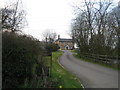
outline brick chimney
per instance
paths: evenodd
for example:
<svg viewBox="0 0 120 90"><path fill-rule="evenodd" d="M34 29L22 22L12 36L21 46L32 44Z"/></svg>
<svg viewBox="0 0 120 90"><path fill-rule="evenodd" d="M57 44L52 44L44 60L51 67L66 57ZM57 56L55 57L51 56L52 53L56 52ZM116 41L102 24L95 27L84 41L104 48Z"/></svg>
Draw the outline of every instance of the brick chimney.
<svg viewBox="0 0 120 90"><path fill-rule="evenodd" d="M120 7L120 0L118 3L118 7Z"/></svg>
<svg viewBox="0 0 120 90"><path fill-rule="evenodd" d="M58 35L58 41L60 39L60 35Z"/></svg>

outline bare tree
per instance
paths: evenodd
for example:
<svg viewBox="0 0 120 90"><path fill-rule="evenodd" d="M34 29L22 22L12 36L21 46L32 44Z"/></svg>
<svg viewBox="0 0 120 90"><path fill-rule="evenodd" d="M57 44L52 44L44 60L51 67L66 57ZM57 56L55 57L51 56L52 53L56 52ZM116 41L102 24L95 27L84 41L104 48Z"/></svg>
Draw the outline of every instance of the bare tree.
<svg viewBox="0 0 120 90"><path fill-rule="evenodd" d="M49 36L50 32L51 31L45 30L47 31L43 32L42 37L43 35L43 42L44 40L47 44Z"/></svg>
<svg viewBox="0 0 120 90"><path fill-rule="evenodd" d="M84 0L83 7L78 7L79 11L79 12L76 17L73 21L72 26L72 36L74 37L74 41L76 42L79 47L81 52L87 53L104 54L110 54L108 50L111 50L115 48L116 47L115 43L117 42L117 38L116 35L118 34L117 31L118 29L113 28L113 26L117 28L120 28L118 27L119 25L118 19L115 15L113 16L117 18L112 19L113 17L110 13L113 7L112 6L112 1L110 0L100 0L97 2L96 2L92 0ZM118 14L117 16L119 16Z"/></svg>
<svg viewBox="0 0 120 90"><path fill-rule="evenodd" d="M47 43L53 43L55 41L57 34L54 32L50 32L50 30L45 30L47 31L43 32L43 41L45 41Z"/></svg>
<svg viewBox="0 0 120 90"><path fill-rule="evenodd" d="M26 25L26 21L25 16L26 15L24 10L22 8L21 10L20 4L21 4L19 0L15 3L17 4L14 4L6 6L3 8L2 8L1 12L2 10L2 30L5 30L6 29L13 32L17 31L21 29Z"/></svg>
<svg viewBox="0 0 120 90"><path fill-rule="evenodd" d="M57 35L54 31L53 34L52 32L49 36L49 41L52 43L54 43L55 40Z"/></svg>

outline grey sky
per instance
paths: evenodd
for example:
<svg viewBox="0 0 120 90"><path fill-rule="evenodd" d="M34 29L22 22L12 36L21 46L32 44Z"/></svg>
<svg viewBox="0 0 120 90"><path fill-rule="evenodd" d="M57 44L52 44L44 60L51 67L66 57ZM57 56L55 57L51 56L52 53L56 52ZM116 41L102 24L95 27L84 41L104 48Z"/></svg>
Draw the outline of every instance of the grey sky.
<svg viewBox="0 0 120 90"><path fill-rule="evenodd" d="M56 32L58 34L63 38L70 38L69 34L71 29L71 21L74 17L74 11L72 5L75 4L80 4L81 1L84 1L82 0L22 0L23 5L27 13L26 18L27 18L28 26L24 28L23 32L31 35L38 39L42 40L42 33L48 29L52 31L52 32ZM7 3L12 2L17 0L0 0L0 3ZM118 0L114 0L114 3L115 1L117 5Z"/></svg>
<svg viewBox="0 0 120 90"><path fill-rule="evenodd" d="M25 29L25 33L31 34L32 35L36 37L37 38L42 39L42 33L48 29L52 31L53 32L57 32L55 33L60 34L61 37L65 38L69 38L71 37L67 34L70 33L71 20L73 17L73 11L71 5L70 5L72 1L68 0L35 0L37 1L33 0L23 0L24 5L26 6L27 12L27 17L28 25L30 25L26 28Z"/></svg>

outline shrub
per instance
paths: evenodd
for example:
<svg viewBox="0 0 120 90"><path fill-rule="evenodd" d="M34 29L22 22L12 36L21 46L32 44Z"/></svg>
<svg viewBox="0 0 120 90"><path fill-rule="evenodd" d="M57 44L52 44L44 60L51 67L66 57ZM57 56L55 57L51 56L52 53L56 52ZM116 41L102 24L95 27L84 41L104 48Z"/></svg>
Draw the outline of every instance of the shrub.
<svg viewBox="0 0 120 90"><path fill-rule="evenodd" d="M45 47L48 52L52 52L56 51L60 48L57 44L51 43L53 44L47 44Z"/></svg>
<svg viewBox="0 0 120 90"><path fill-rule="evenodd" d="M3 35L2 40L2 60L3 58L2 67L2 76L3 80L2 85L3 83L3 88L14 88L19 87L24 84L26 78L27 79L29 80L29 83L32 78L33 73L32 72L33 65L38 62L38 56L40 55L41 51L44 51L39 41L36 39L30 36L24 35L20 35L16 33L10 32L3 32L2 37Z"/></svg>

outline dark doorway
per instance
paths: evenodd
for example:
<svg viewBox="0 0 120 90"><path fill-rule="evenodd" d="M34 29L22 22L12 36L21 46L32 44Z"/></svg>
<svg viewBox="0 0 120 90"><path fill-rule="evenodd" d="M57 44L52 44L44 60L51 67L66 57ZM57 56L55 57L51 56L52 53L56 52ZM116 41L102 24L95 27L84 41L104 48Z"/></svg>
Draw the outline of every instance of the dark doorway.
<svg viewBox="0 0 120 90"><path fill-rule="evenodd" d="M66 50L68 50L68 47L66 47Z"/></svg>

